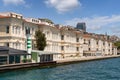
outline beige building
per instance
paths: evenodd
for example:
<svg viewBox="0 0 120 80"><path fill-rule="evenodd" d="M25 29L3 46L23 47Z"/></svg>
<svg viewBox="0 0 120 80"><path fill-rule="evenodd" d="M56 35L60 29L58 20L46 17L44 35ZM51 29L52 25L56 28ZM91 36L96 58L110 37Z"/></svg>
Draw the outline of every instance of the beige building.
<svg viewBox="0 0 120 80"><path fill-rule="evenodd" d="M83 47L84 50L83 55L86 56L96 56L103 55L101 56L110 55L117 54L117 48L114 47L112 42L108 39L105 39L103 36L101 39L101 35L96 34L98 35L96 37L93 33L92 35L90 34L84 34L83 39L84 37L84 47L83 45L84 49Z"/></svg>
<svg viewBox="0 0 120 80"><path fill-rule="evenodd" d="M26 41L26 29L29 28L29 30L30 28L31 38L34 39L34 35L35 31L38 27L38 25L28 22L23 19L22 15L14 13L0 13L1 17L0 15L0 45L3 46L8 46L12 48L23 50L26 50L26 43L25 45ZM5 15L2 15L3 14Z"/></svg>
<svg viewBox="0 0 120 80"><path fill-rule="evenodd" d="M97 35L97 36L89 34L82 33L84 32L79 30L72 28L74 27L51 24L47 22L42 21L38 19L30 18L22 18L24 17L20 14L12 13L0 13L0 45L3 46L8 46L12 48L23 50L26 50L26 29L30 29L30 31L32 42L32 49L35 49L35 43L34 39L35 31L39 29L45 34L47 41L47 46L46 46L44 51L52 52L57 53L61 53L62 57L66 57L83 56L95 56L108 55L117 54L117 50L110 41L103 38L101 38L101 35Z"/></svg>
<svg viewBox="0 0 120 80"><path fill-rule="evenodd" d="M49 51L58 53L62 53L63 57L75 56L77 55L82 56L83 54L82 44L83 44L82 32L76 31L72 28L68 28L67 26L61 27L57 25L58 26L51 26L41 25L40 30L46 35L47 41L47 45L45 49L45 51Z"/></svg>

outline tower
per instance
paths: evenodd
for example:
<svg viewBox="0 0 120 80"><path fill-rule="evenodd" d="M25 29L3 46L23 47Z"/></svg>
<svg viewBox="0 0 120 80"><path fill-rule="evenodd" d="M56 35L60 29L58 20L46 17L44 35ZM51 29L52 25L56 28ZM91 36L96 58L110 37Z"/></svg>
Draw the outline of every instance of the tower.
<svg viewBox="0 0 120 80"><path fill-rule="evenodd" d="M76 28L77 29L84 30L82 31L86 32L86 24L83 22L79 23L77 23Z"/></svg>

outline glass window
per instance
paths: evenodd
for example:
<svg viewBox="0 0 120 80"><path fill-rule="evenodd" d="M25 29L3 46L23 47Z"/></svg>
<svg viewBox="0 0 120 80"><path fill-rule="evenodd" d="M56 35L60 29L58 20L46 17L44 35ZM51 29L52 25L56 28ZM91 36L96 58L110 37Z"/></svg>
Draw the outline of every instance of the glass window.
<svg viewBox="0 0 120 80"><path fill-rule="evenodd" d="M89 41L89 46L90 44L90 39Z"/></svg>
<svg viewBox="0 0 120 80"><path fill-rule="evenodd" d="M109 45L110 47L110 42Z"/></svg>
<svg viewBox="0 0 120 80"><path fill-rule="evenodd" d="M64 40L64 35L61 35L61 40Z"/></svg>
<svg viewBox="0 0 120 80"><path fill-rule="evenodd" d="M105 45L105 42L103 42L103 45Z"/></svg>
<svg viewBox="0 0 120 80"><path fill-rule="evenodd" d="M84 45L86 43L86 39L84 39Z"/></svg>
<svg viewBox="0 0 120 80"><path fill-rule="evenodd" d="M6 43L6 46L9 47L9 43Z"/></svg>
<svg viewBox="0 0 120 80"><path fill-rule="evenodd" d="M89 52L91 50L89 47Z"/></svg>
<svg viewBox="0 0 120 80"><path fill-rule="evenodd" d="M98 51L99 51L98 47L97 50Z"/></svg>
<svg viewBox="0 0 120 80"><path fill-rule="evenodd" d="M105 51L105 49L102 50Z"/></svg>
<svg viewBox="0 0 120 80"><path fill-rule="evenodd" d="M64 50L64 46L61 46L61 50Z"/></svg>
<svg viewBox="0 0 120 80"><path fill-rule="evenodd" d="M26 34L30 34L30 28L28 27L26 27Z"/></svg>
<svg viewBox="0 0 120 80"><path fill-rule="evenodd" d="M76 50L79 51L79 47L76 47Z"/></svg>
<svg viewBox="0 0 120 80"><path fill-rule="evenodd" d="M12 28L12 32L14 35L14 25Z"/></svg>
<svg viewBox="0 0 120 80"><path fill-rule="evenodd" d="M18 34L18 27L16 27L16 34Z"/></svg>
<svg viewBox="0 0 120 80"><path fill-rule="evenodd" d="M0 65L8 63L7 62L7 56L0 56Z"/></svg>
<svg viewBox="0 0 120 80"><path fill-rule="evenodd" d="M6 26L6 33L9 33L9 26Z"/></svg>
<svg viewBox="0 0 120 80"><path fill-rule="evenodd" d="M76 38L76 42L79 42L79 38Z"/></svg>

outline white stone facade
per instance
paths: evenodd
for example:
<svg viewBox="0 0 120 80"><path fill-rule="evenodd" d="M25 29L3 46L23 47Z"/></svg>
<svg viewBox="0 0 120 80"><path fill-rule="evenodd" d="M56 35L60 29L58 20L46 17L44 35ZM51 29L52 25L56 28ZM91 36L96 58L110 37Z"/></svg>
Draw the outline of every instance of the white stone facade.
<svg viewBox="0 0 120 80"><path fill-rule="evenodd" d="M35 40L34 35L35 35L35 31L39 29L45 34L47 41L47 46L46 46L44 51L52 52L57 53L61 53L62 57L83 56L93 56L104 55L108 55L117 54L117 49L112 46L113 45L112 42L105 40L99 39L93 38L95 37L89 36L85 37L84 35L87 35L80 31L79 31L67 26L55 26L54 24L46 23L48 22L43 22L37 19L31 18L24 18L23 20L23 16L19 14L13 13L5 13L7 14L0 13L1 16L2 14L2 17L0 17L0 45L2 46L6 46L6 45L12 48L24 50L26 50L26 28L30 28L31 37L33 41L32 46L33 49L35 49L34 40ZM9 31L7 34L7 25L9 27Z"/></svg>

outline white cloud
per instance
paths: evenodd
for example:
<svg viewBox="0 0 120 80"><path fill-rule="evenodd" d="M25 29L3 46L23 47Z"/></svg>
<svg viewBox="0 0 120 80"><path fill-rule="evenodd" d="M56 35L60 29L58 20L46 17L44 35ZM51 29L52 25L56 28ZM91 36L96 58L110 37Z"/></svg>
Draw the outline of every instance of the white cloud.
<svg viewBox="0 0 120 80"><path fill-rule="evenodd" d="M45 3L49 6L53 7L60 13L62 13L70 11L82 5L81 4L79 1L80 0L46 0Z"/></svg>
<svg viewBox="0 0 120 80"><path fill-rule="evenodd" d="M114 34L112 35L116 35L120 37L120 23L119 25L113 26L111 28L111 32Z"/></svg>
<svg viewBox="0 0 120 80"><path fill-rule="evenodd" d="M120 36L120 31L119 33L120 29L120 15L113 15L111 16L106 16L92 17L79 18L75 18L71 20L66 21L65 24L68 25L77 26L75 25L79 22L85 22L87 27L87 30L88 32L99 33L103 34L107 32L107 33L111 35L115 35Z"/></svg>
<svg viewBox="0 0 120 80"><path fill-rule="evenodd" d="M76 26L77 22L85 22L87 26L88 29L93 30L97 30L104 27L109 27L114 25L114 26L118 23L120 23L120 15L113 15L111 16L106 16L92 17L79 18L75 18L71 20L66 21L65 24L69 25Z"/></svg>
<svg viewBox="0 0 120 80"><path fill-rule="evenodd" d="M25 4L25 1L23 0L3 0L4 5L10 5L10 4L14 5Z"/></svg>

